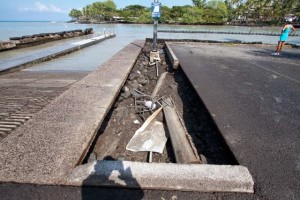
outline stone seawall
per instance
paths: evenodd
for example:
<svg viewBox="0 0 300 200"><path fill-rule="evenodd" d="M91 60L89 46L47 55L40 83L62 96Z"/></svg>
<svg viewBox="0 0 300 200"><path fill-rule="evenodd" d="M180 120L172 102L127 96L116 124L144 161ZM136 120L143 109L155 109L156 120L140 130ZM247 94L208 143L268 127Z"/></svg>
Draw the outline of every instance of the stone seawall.
<svg viewBox="0 0 300 200"><path fill-rule="evenodd" d="M22 48L39 45L42 44L53 41L70 38L77 37L90 34L93 34L94 32L92 28L90 28L83 30L79 29L75 30L58 32L50 33L43 33L31 35L27 35L19 37L11 37L9 41L0 42L0 51L12 50L15 49Z"/></svg>

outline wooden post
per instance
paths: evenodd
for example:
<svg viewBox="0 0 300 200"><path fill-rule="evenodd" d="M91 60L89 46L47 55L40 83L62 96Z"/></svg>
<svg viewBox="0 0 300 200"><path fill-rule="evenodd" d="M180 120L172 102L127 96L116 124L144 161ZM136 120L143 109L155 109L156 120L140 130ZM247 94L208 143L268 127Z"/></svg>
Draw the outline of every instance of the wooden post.
<svg viewBox="0 0 300 200"><path fill-rule="evenodd" d="M182 125L180 120L174 107L170 106L172 102L170 98L167 99L163 101L163 103L164 108L163 109L169 132L173 149L177 163L186 164L190 164L192 163L197 164L201 163L198 156L196 156L186 134L187 134L183 126Z"/></svg>
<svg viewBox="0 0 300 200"><path fill-rule="evenodd" d="M164 83L165 82L165 78L168 72L165 72L161 74L155 87L151 95L151 97L153 100L156 96L158 92Z"/></svg>

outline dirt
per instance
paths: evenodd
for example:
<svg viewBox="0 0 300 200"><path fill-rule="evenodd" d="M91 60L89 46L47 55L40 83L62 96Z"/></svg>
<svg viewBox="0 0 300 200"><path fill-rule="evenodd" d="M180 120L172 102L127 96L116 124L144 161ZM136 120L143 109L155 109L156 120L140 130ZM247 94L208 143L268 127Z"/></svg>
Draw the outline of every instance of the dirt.
<svg viewBox="0 0 300 200"><path fill-rule="evenodd" d="M136 130L140 128L145 121L153 112L149 109L144 108L143 102L136 102L134 96L139 92L150 96L154 89L158 79L155 65L149 67L149 55L153 45L147 41L134 66L127 80L111 110L104 121L85 161L90 162L96 160L122 160L130 161L147 162L149 158L149 152L134 152L126 150L126 146L134 134ZM164 84L159 91L156 99L171 97L177 110L178 115L182 120L190 139L194 145L196 152L205 164L238 164L234 157L227 146L208 112L187 78L181 69L173 70L165 52L165 46L162 40L158 45L161 61L158 66L158 74L168 72ZM165 148L162 154L157 153L153 153L153 162L176 163L170 139L169 136ZM155 119L161 122L167 127L163 114L162 113ZM147 96L139 100L149 100ZM166 135L170 136L166 128ZM144 112L141 110L150 110Z"/></svg>

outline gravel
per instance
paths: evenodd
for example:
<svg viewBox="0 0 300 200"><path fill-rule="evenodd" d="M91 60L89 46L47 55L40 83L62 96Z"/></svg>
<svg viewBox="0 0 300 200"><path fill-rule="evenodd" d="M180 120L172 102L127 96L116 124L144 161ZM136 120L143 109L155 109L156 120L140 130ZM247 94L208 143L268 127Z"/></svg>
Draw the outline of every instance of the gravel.
<svg viewBox="0 0 300 200"><path fill-rule="evenodd" d="M120 160L144 162L148 162L148 152L133 152L126 150L126 146L136 131L152 113L152 111L142 112L143 102L148 100L157 82L156 69L155 65L149 66L149 57L152 45L147 41L134 66L130 74L110 112L103 123L86 159L85 162L90 162L97 159L97 154L96 149L99 149L99 145L106 145L101 148L107 149L111 148L109 145L113 141L99 142L101 138L105 136L112 139L118 137L119 141L118 146L108 152L111 152L103 159L110 160ZM183 122L191 140L203 162L209 164L238 164L220 134L210 115L191 85L189 81L181 69L173 70L164 50L164 42L160 41L158 45L161 61L158 66L159 75L165 71L169 72L166 77L165 83L159 91L157 99L168 97L172 98L178 113ZM170 137L162 154L153 153L153 162L161 163L176 163L171 144ZM134 96L138 94L143 94L148 95L141 98L136 98L142 102L135 102ZM155 119L166 124L163 115L161 114Z"/></svg>

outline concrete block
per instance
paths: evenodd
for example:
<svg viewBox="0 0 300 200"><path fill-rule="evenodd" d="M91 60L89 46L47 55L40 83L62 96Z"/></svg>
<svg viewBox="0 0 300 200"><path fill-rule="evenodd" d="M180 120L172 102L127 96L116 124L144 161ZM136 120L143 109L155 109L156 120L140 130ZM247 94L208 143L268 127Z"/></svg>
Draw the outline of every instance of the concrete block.
<svg viewBox="0 0 300 200"><path fill-rule="evenodd" d="M179 61L175 54L170 46L168 42L166 42L166 49L168 57L174 69L178 69L179 65Z"/></svg>
<svg viewBox="0 0 300 200"><path fill-rule="evenodd" d="M184 191L213 192L238 192L253 193L254 182L251 175L246 167L240 166L218 165L208 165L159 163L147 163L123 161L96 161L84 165L76 167L68 180L67 185L82 186L92 186L121 187L141 189L177 190Z"/></svg>

